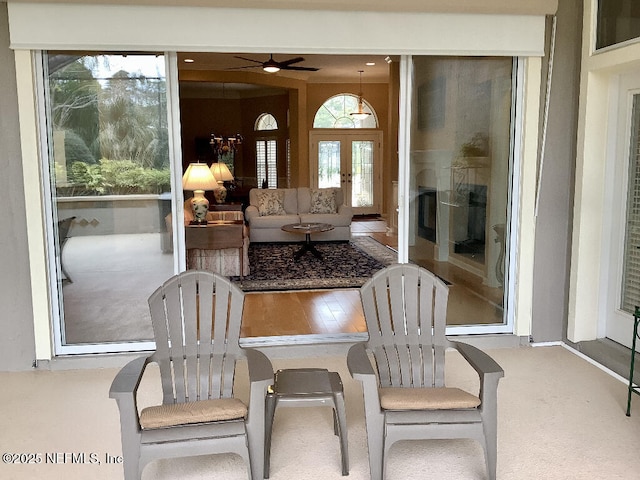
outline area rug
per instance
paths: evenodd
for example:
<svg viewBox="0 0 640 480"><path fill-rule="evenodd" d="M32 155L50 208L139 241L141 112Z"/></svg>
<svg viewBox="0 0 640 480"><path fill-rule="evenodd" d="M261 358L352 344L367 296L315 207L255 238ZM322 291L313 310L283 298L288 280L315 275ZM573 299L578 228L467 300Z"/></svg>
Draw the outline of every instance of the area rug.
<svg viewBox="0 0 640 480"><path fill-rule="evenodd" d="M294 255L300 249L301 243L252 243L249 248L249 260L251 273L243 278L231 277L234 282L247 292L263 291L304 290L343 288L356 288L362 286L374 273L388 265L397 261L397 253L370 237L354 237L348 242L320 242L314 245L322 255L322 259L317 258L308 252L295 261Z"/></svg>

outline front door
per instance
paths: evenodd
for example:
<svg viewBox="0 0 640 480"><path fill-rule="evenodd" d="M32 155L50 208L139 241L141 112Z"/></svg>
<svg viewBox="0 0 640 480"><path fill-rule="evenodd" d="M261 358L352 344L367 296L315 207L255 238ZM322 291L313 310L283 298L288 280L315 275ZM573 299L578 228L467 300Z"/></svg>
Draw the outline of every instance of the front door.
<svg viewBox="0 0 640 480"><path fill-rule="evenodd" d="M620 213L611 215L611 225L605 225L605 231L611 232L609 253L607 274L610 280L602 282L608 287L604 322L606 337L631 348L634 308L640 305L640 75L629 75L621 77L618 104L617 130L609 140L615 145L615 158L621 161L611 162L616 170L612 176L614 184L610 186L614 203L610 211Z"/></svg>
<svg viewBox="0 0 640 480"><path fill-rule="evenodd" d="M380 131L366 132L361 131L345 132L337 132L333 131L325 133L314 132L310 133L310 149L312 161L311 172L311 187L318 188L341 187L344 193L344 203L352 207L355 215L381 214L381 189L379 167L379 158L381 158L382 136Z"/></svg>

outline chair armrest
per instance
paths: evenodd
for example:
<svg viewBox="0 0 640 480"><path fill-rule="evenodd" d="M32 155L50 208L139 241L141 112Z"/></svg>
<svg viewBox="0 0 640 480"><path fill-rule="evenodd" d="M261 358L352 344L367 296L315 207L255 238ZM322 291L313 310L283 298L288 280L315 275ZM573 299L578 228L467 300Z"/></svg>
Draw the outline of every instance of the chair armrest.
<svg viewBox="0 0 640 480"><path fill-rule="evenodd" d="M347 356L347 365L350 373L353 378L362 382L365 415L367 426L367 431L381 431L384 420L384 414L380 406L378 386L378 379L368 355L365 347L365 343L355 343L349 350ZM371 441L371 436L368 440Z"/></svg>
<svg viewBox="0 0 640 480"><path fill-rule="evenodd" d="M272 364L268 357L261 352L251 348L243 348L246 354L247 363L250 383L250 395L246 423L251 461L251 468L254 478L263 479L264 462L265 410L265 400L268 387L274 383L274 374Z"/></svg>
<svg viewBox="0 0 640 480"><path fill-rule="evenodd" d="M495 360L483 351L469 344L455 341L452 341L451 344L470 364L480 375L495 374L500 378L500 377L504 376L504 371Z"/></svg>
<svg viewBox="0 0 640 480"><path fill-rule="evenodd" d="M140 357L133 360L128 363L118 372L111 385L109 393L110 398L113 398L117 400L124 399L135 395L147 365L152 357L148 356L146 357Z"/></svg>
<svg viewBox="0 0 640 480"><path fill-rule="evenodd" d="M259 216L259 212L257 207L254 205L249 205L245 210L245 219L247 223L249 223L251 219Z"/></svg>
<svg viewBox="0 0 640 480"><path fill-rule="evenodd" d="M150 362L151 356L147 357L142 357L132 360L121 369L112 382L109 393L110 398L115 399L119 408L120 416L121 430L124 437L138 434L141 430L137 404L137 390L147 365Z"/></svg>
<svg viewBox="0 0 640 480"><path fill-rule="evenodd" d="M355 343L349 350L347 356L347 365L351 376L355 379L363 382L372 377L377 382L376 375L370 360L367 354L364 343Z"/></svg>
<svg viewBox="0 0 640 480"><path fill-rule="evenodd" d="M249 379L250 383L260 382L268 380L269 382L273 383L274 379L274 371L271 362L267 356L258 350L250 348L242 348L246 353L248 367Z"/></svg>
<svg viewBox="0 0 640 480"><path fill-rule="evenodd" d="M459 352L478 374L480 378L480 390L479 395L482 405L486 405L488 401L495 403L495 398L497 394L497 388L499 380L504 376L504 371L500 365L487 354L481 350L471 345L465 343L452 341L451 345Z"/></svg>

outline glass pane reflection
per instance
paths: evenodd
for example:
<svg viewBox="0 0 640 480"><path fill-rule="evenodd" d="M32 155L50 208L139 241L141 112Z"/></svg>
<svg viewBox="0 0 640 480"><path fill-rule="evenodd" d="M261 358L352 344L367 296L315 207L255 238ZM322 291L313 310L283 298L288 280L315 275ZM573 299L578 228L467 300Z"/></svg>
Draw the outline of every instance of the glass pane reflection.
<svg viewBox="0 0 640 480"><path fill-rule="evenodd" d="M504 324L505 261L507 213L509 209L510 140L512 101L512 58L414 57L414 88L411 136L410 183L411 199L409 210L409 260L426 267L450 283L449 325Z"/></svg>
<svg viewBox="0 0 640 480"><path fill-rule="evenodd" d="M116 55L74 54L50 52L45 55L48 87L47 117L50 157L50 186L54 229L58 230L55 241L61 345L113 343L151 340L153 336L146 301L154 289L173 273L169 158L164 57L153 55Z"/></svg>

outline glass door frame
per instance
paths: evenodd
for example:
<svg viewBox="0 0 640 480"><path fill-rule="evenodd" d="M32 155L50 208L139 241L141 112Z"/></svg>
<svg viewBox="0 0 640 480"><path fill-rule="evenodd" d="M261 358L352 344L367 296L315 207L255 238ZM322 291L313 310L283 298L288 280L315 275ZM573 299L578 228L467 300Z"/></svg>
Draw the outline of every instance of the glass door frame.
<svg viewBox="0 0 640 480"><path fill-rule="evenodd" d="M512 80L511 143L510 147L512 160L509 190L509 208L507 222L506 256L508 261L505 276L504 323L485 325L459 325L447 327L447 335L466 335L504 333L514 333L515 318L516 288L513 279L517 278L516 272L518 245L518 235L520 195L520 160L522 156L522 136L524 120L522 110L525 95L524 82L525 59L514 56ZM412 55L402 55L400 61L399 135L398 140L399 165L398 182L398 263L409 263L409 235L410 221L409 208L411 169L410 157L411 133L413 78Z"/></svg>
<svg viewBox="0 0 640 480"><path fill-rule="evenodd" d="M383 150L383 133L381 130L363 129L314 129L309 132L309 141L310 163L309 167L310 175L310 185L314 188L318 188L318 142L323 141L342 141L344 139L348 141L348 149L341 150L341 169L351 157L351 146L353 141L370 141L374 142L373 174L373 206L369 207L356 207L351 205L355 214L365 214L382 213L382 194L381 165ZM345 202L351 194L351 189L349 188L344 191Z"/></svg>
<svg viewBox="0 0 640 480"><path fill-rule="evenodd" d="M53 348L53 356L85 354L95 354L150 351L155 350L155 341L136 341L82 344L65 344L63 336L64 320L60 313L60 304L59 285L57 279L57 262L55 246L54 212L49 175L49 165L52 160L49 150L49 135L45 102L48 94L43 63L43 51L34 51L33 58L37 97L39 146L41 162L41 181L45 218L48 277L50 292L50 307ZM177 54L173 52L164 52L167 99L167 116L169 151L171 178L171 211L176 220L175 225L183 225L184 221L183 209L178 207L184 203L182 188L175 187L181 185L182 173L182 148L181 144ZM172 237L174 247L173 260L174 274L186 268L186 257L183 228L173 228Z"/></svg>
<svg viewBox="0 0 640 480"><path fill-rule="evenodd" d="M405 264L408 260L408 224L407 193L409 189L409 145L411 110L410 106L411 90L411 55L402 55L400 63L400 84L398 142L399 160L398 199L398 261ZM182 189L174 187L181 183L181 172L182 154L180 127L177 54L173 52L165 52L167 75L167 94L169 137L171 156L172 186L172 211L175 216L177 225L183 224L183 209L177 208L183 204ZM519 161L513 161L514 168L512 184L511 213L509 220L509 262L506 282L508 291L505 303L506 321L504 325L473 326L447 327L447 335L506 333L513 333L515 313L515 286L512 279L516 278L517 235L519 195ZM149 351L155 348L154 342L134 342L84 345L62 345L60 335L60 318L52 307L54 355ZM174 228L172 234L174 243L174 273L185 270L184 229ZM514 159L521 158L521 141L523 126L522 114L517 107L512 126L514 132L512 136ZM514 77L518 79L514 91L514 105L518 107L522 106L524 95L524 59L516 59L517 68ZM43 98L38 98L40 113L39 126L42 158L46 158L46 119L43 115ZM49 244L54 235L52 223L47 225L48 240ZM314 132L322 133L322 130L310 130L310 140ZM38 86L39 97L42 97L42 85ZM56 290L58 285L51 285L52 295ZM314 175L315 171L310 164L310 175ZM377 163L379 168L383 158L379 157ZM326 133L345 133L330 130ZM43 77L39 74L35 76L41 81Z"/></svg>

